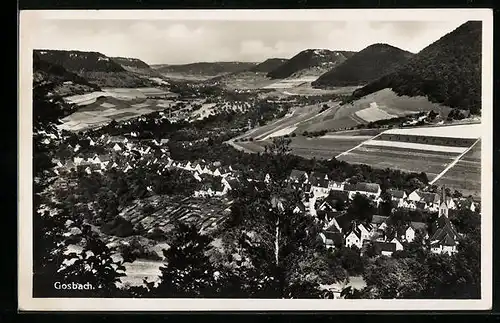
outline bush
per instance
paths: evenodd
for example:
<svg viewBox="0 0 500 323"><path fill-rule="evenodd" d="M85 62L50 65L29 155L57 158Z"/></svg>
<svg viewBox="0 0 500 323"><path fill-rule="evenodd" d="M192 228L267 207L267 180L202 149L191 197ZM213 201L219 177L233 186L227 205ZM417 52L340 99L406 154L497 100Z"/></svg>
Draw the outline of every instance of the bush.
<svg viewBox="0 0 500 323"><path fill-rule="evenodd" d="M292 137L296 137L296 133L292 133L291 136Z"/></svg>
<svg viewBox="0 0 500 323"><path fill-rule="evenodd" d="M129 221L120 216L119 216L114 219L102 225L101 228L102 232L109 235L112 235L120 237L126 237L131 236L134 232L132 223Z"/></svg>
<svg viewBox="0 0 500 323"><path fill-rule="evenodd" d="M134 238L133 240L129 241L129 245L121 245L119 249L124 259L127 259L132 261L138 258L150 260L162 260L162 257L156 252L152 250L148 249L148 246L143 244L140 240Z"/></svg>

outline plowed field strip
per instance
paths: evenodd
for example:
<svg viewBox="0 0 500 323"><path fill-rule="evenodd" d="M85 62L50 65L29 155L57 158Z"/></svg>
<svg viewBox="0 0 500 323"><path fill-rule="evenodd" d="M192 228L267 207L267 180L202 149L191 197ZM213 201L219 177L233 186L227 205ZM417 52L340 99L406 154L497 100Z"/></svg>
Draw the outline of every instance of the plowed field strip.
<svg viewBox="0 0 500 323"><path fill-rule="evenodd" d="M436 161L440 161L448 163L452 161L452 160L459 155L454 153L437 152L433 152L417 150L405 149L393 149L393 147L364 146L364 145L356 149L353 153L362 153L371 154L375 156L379 156L383 158L392 157L400 158L404 156L408 158L413 158L420 157Z"/></svg>
<svg viewBox="0 0 500 323"><path fill-rule="evenodd" d="M440 159L439 161L433 161L429 159L425 159L425 161L421 158L411 158L411 156L406 156L402 155L398 156L386 156L354 152L354 151L337 158L340 160L351 163L362 164L366 164L376 168L383 168L381 169L389 168L403 170L409 172L425 172L430 180L434 178L434 174L437 174L446 168L447 163Z"/></svg>

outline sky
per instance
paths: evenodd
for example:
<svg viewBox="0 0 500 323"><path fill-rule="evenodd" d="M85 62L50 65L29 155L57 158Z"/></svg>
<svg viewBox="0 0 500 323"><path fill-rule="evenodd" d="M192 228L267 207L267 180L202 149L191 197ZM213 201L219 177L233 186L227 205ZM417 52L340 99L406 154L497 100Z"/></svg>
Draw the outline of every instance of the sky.
<svg viewBox="0 0 500 323"><path fill-rule="evenodd" d="M373 43L386 43L411 52L416 53L441 37L455 29L466 21L301 21L255 21L185 20L97 20L53 19L44 21L42 25L34 30L31 37L35 49L51 49L96 51L106 55L138 58L149 64L183 64L197 62L234 61L261 62L268 58L290 58L301 51L310 48L359 51Z"/></svg>

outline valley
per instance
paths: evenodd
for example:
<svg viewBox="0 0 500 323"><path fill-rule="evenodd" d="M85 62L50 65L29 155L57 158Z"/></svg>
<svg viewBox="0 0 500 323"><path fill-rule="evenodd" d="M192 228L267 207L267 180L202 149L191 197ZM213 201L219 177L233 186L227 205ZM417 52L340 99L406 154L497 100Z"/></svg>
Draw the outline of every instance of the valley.
<svg viewBox="0 0 500 323"><path fill-rule="evenodd" d="M154 57L165 64L148 64L144 57L111 56L95 51L36 49L33 54L33 150L34 236L38 260L34 272L37 293L54 297L89 297L90 291L50 291L44 281L80 276L99 286L99 297L166 298L329 298L426 298L451 287L444 282L465 281L476 269L477 233L481 216L481 145L483 136L477 78L476 43L470 49L457 45L463 52L454 50L451 40L477 36L477 25L470 21L415 53L387 44L366 42L359 51L319 48L296 48L284 58L236 55L234 61L207 61L200 51L199 61L186 64L171 64L159 54ZM457 85L465 76L468 96L458 91L464 88ZM467 57L461 68L457 69L461 56ZM379 276L387 271L396 280ZM400 293L398 283L408 287Z"/></svg>

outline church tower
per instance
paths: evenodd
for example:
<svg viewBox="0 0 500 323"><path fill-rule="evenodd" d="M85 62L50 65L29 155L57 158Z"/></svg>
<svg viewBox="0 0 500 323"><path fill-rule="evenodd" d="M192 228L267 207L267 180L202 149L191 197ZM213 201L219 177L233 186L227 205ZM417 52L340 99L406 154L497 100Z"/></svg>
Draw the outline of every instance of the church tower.
<svg viewBox="0 0 500 323"><path fill-rule="evenodd" d="M447 201L446 196L445 189L444 185L441 189L441 194L439 210L439 217L441 217L443 215L447 217L448 217L448 210L449 210Z"/></svg>

